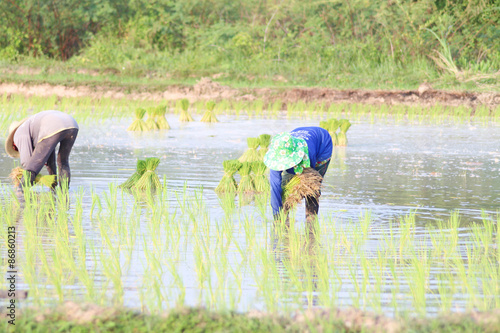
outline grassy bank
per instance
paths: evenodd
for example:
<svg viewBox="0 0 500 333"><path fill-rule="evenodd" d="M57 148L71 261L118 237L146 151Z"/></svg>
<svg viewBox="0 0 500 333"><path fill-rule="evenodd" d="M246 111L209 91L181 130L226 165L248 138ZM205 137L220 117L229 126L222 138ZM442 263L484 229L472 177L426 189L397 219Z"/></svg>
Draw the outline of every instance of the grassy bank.
<svg viewBox="0 0 500 333"><path fill-rule="evenodd" d="M49 59L24 58L16 63L0 62L0 81L5 82L36 84L46 83L73 86L81 85L118 87L135 91L145 90L160 91L168 89L171 85L191 86L202 77L209 77L222 84L237 88L256 88L325 87L340 89L417 89L422 82L429 82L437 89L484 91L494 90L498 83L497 79L489 80L490 84L478 84L472 80L465 82L457 81L452 75L441 73L425 58L418 59L407 66L402 66L390 61L379 64L371 64L362 59L342 66L330 59L327 63L313 59L292 59L284 63L277 63L275 59L259 60L241 58L233 61L221 61L215 57L206 56L201 52L172 56L142 51L147 65L131 62L110 65L86 64L77 59L66 62Z"/></svg>
<svg viewBox="0 0 500 333"><path fill-rule="evenodd" d="M23 0L18 2L0 2L0 24L8 28L0 31L0 79L4 81L73 84L109 84L128 87L151 89L173 83L190 84L198 78L208 76L234 87L275 87L279 86L328 87L339 89L414 89L425 80L439 89L474 90L494 90L499 88L500 66L500 21L498 13L498 1L469 0L451 1L366 1L362 0L342 1L231 1L219 0L207 1L191 0L181 3L159 0L153 2L142 0L90 0L83 4L75 0L47 3Z"/></svg>
<svg viewBox="0 0 500 333"><path fill-rule="evenodd" d="M158 332L368 332L385 332L389 333L406 332L498 332L500 328L499 312L481 313L453 314L445 315L432 319L409 318L405 319L394 319L362 312L354 309L341 311L334 309L314 309L296 313L290 317L258 312L242 313L228 312L215 312L200 308L186 308L176 309L162 315L147 315L129 310L121 310L110 308L103 308L93 305L79 305L69 302L55 309L30 310L18 316L15 326L8 326L4 319L2 325L6 331L19 332Z"/></svg>
<svg viewBox="0 0 500 333"><path fill-rule="evenodd" d="M65 62L49 59L24 58L16 63L0 61L0 82L7 82L27 84L43 84L62 85L70 87L81 86L92 86L116 88L137 92L146 91L155 92L168 90L173 86L191 87L203 77L211 77L215 82L235 88L274 88L287 89L295 87L322 87L338 89L389 90L415 90L424 82L430 83L433 88L442 90L486 92L499 90L499 73L481 74L464 74L467 78L458 80L455 74L438 70L429 59L421 58L405 66L389 61L379 64L369 64L364 59L344 65L335 64L333 59L327 63L313 59L305 63L296 59L288 63L277 65L274 59L259 61L252 59L241 59L229 62L220 62L217 58L204 57L203 53L194 53L186 59L179 59L179 55L171 57L145 53L144 54L150 64L146 66L132 62L116 66L84 65L76 60ZM164 57L169 61L167 66ZM194 67L194 63L198 63L198 67Z"/></svg>

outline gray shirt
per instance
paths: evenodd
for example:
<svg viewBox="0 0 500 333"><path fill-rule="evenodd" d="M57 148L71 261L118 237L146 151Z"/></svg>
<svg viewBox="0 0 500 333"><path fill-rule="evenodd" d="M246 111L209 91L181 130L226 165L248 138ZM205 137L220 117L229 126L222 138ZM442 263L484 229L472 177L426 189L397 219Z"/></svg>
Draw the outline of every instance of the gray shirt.
<svg viewBox="0 0 500 333"><path fill-rule="evenodd" d="M25 166L31 157L36 146L39 142L56 134L64 130L74 128L79 129L78 125L74 118L67 114L59 111L49 110L47 111L43 111L30 117L20 126L19 126L14 135L13 140L20 154L21 165Z"/></svg>

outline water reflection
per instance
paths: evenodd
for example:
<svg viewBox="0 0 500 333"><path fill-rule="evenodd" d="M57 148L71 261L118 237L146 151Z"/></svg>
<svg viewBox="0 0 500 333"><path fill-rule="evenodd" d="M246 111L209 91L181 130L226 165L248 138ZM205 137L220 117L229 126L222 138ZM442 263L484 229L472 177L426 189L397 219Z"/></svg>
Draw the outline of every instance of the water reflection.
<svg viewBox="0 0 500 333"><path fill-rule="evenodd" d="M298 230L294 220L287 219L284 221L273 221L271 229L270 238L271 246L269 247L281 279L284 281L291 281L291 291L288 296L293 298L281 300L285 303L290 302L296 304L297 297L306 309L319 306L318 273L320 245L317 240L318 238L319 226L317 218L306 221L304 231Z"/></svg>

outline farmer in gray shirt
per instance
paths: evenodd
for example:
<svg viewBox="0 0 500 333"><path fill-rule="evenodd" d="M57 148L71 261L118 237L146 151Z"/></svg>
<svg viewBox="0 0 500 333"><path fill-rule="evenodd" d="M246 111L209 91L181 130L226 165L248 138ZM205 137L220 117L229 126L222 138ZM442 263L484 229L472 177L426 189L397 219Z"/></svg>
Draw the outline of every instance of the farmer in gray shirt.
<svg viewBox="0 0 500 333"><path fill-rule="evenodd" d="M33 184L36 176L46 164L49 175L56 175L56 145L60 144L57 155L58 175L58 183L60 184L64 181L70 182L70 178L69 155L78 133L79 128L77 123L74 118L69 115L59 111L48 110L38 113L19 122L14 122L9 129L9 134L5 143L5 149L8 155L15 158L20 158L22 168L26 171L25 176L28 179L22 179L20 186L26 182L29 186Z"/></svg>

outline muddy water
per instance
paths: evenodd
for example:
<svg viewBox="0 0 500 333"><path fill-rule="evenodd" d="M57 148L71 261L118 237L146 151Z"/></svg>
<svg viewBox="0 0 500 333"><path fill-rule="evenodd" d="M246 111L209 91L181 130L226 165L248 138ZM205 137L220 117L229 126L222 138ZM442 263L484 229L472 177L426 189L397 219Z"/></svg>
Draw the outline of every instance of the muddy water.
<svg viewBox="0 0 500 333"><path fill-rule="evenodd" d="M460 210L462 226L481 218L481 211L494 213L500 210L500 133L498 126L468 125L421 125L387 120L381 123L355 122L348 133L349 147L335 149L331 164L325 178L323 193L320 203L320 215L323 220L334 219L341 221L357 220L363 212L370 211L373 222L372 236L368 243L376 247L383 236L389 222L412 211L416 211L418 227L422 227L440 218L446 219L452 210ZM107 120L95 125L82 125L71 156L72 180L72 192L84 191L84 206L87 214L91 205L90 186L98 193L108 192L110 181L119 184L133 173L137 159L152 156L161 157L161 162L157 170L159 175L166 178L170 188L181 190L186 184L192 188L202 187L204 201L214 220L225 215L213 190L222 176L222 161L239 157L246 150L246 138L266 133L274 134L301 126L317 126L319 119L290 119L283 117L260 119L230 116L219 116L220 123L210 125L198 122L184 124L177 121L177 115L169 115L168 119L172 127L170 131L146 133L132 133L125 131L131 120ZM124 305L135 306L140 302L138 282L146 272L140 257L133 260L124 279ZM186 290L186 305L199 305L199 291L193 276L193 255L188 249L185 255L186 261L178 264L179 274L183 277ZM256 296L255 282L246 276L243 280L243 293L236 307L241 311L254 307L266 309L264 302ZM7 175L15 163L3 153L0 158L0 178L4 184L8 182ZM348 283L338 295L338 305L352 305L352 287ZM304 207L299 207L296 218L303 221ZM434 301L429 297L429 313L436 310ZM92 240L92 228L90 224L84 227ZM245 212L255 211L255 205L245 206ZM391 291L386 291L381 297L390 299ZM391 313L390 306L386 305L384 312ZM139 241L137 251L141 252L142 245ZM98 273L95 278L105 280ZM272 218L268 208L267 217ZM455 301L460 305L463 299ZM82 286L74 286L77 291Z"/></svg>
<svg viewBox="0 0 500 333"><path fill-rule="evenodd" d="M424 126L401 123L372 124L363 122L354 124L348 132L349 144L344 148L335 147L334 156L325 179L321 210L321 214L330 214L340 210L345 217L357 217L359 210L370 209L383 219L415 209L423 216L434 216L459 208L464 215L477 217L481 209L494 212L500 209L500 130L496 127L461 125ZM221 117L221 123L213 125L196 122L185 124L176 122L176 116L171 116L170 121L173 130L151 133L131 133L125 131L128 121L116 123L109 121L100 126L85 126L81 130L72 155L73 186L92 186L99 190L107 190L110 179L120 183L130 175L138 158L157 156L162 158L157 173L166 177L170 186L181 188L186 181L193 186L204 186L207 203L211 205L218 202L217 197L212 191L217 185L223 173L221 165L223 160L239 157L246 149L246 138L264 133L272 134L302 126L318 125L318 121L279 119L252 119L228 117ZM13 160L2 157L3 170L8 170Z"/></svg>

